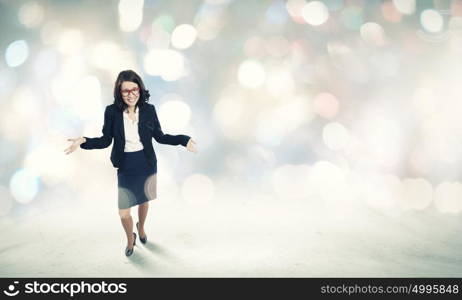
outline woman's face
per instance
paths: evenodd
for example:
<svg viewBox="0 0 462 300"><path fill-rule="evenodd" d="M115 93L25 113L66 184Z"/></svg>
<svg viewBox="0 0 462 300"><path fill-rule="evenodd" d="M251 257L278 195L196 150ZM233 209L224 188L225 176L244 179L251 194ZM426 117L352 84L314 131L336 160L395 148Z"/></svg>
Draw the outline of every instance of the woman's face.
<svg viewBox="0 0 462 300"><path fill-rule="evenodd" d="M130 81L123 81L121 87L121 94L124 102L130 107L134 107L138 101L140 93L138 84Z"/></svg>

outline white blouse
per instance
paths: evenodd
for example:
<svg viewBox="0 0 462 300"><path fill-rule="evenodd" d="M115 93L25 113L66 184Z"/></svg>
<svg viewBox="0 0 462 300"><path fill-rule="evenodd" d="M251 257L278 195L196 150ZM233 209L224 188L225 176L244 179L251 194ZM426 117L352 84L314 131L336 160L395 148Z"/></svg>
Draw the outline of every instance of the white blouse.
<svg viewBox="0 0 462 300"><path fill-rule="evenodd" d="M124 152L132 152L141 150L144 148L140 140L138 129L139 113L139 109L136 109L135 113L136 119L134 122L128 115L128 112L124 111L123 115L124 125L125 141L125 145Z"/></svg>

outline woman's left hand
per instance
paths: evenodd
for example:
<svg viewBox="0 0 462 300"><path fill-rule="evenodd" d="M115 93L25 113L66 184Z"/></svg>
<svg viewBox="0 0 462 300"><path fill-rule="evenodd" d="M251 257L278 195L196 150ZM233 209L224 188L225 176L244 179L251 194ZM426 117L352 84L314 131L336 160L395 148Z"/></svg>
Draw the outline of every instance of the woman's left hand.
<svg viewBox="0 0 462 300"><path fill-rule="evenodd" d="M187 150L192 152L197 153L197 151L194 145L197 143L191 138L190 138L186 146Z"/></svg>

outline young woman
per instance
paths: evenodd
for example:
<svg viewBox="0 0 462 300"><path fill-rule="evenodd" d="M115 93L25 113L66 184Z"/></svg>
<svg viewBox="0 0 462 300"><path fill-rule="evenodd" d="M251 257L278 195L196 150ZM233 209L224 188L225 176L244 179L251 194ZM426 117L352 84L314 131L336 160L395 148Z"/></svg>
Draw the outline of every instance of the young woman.
<svg viewBox="0 0 462 300"><path fill-rule="evenodd" d="M184 145L189 151L197 153L195 146L196 142L186 135L169 135L162 132L154 105L148 103L150 95L140 76L130 69L119 73L114 88L114 103L106 107L104 115L103 136L96 138L83 137L67 139L73 143L65 150L66 154L70 154L78 148L87 149L102 149L111 145L113 138L114 142L110 159L113 165L117 169L118 187L118 205L120 218L127 237L127 246L125 250L126 256L131 256L136 242L136 235L133 231L133 222L130 212L131 207L138 205L138 215L139 221L136 225L140 240L143 244L147 242L147 237L144 226L148 210L148 202L156 198L157 168L157 161L152 142L152 137L159 143L173 145Z"/></svg>

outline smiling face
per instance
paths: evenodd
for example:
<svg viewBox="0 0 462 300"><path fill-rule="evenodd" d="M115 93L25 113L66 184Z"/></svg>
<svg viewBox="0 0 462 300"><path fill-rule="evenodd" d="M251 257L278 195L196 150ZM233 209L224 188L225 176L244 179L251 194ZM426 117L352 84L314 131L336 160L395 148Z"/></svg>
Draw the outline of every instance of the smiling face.
<svg viewBox="0 0 462 300"><path fill-rule="evenodd" d="M121 92L122 98L125 104L130 107L135 107L135 106L139 99L140 95L139 87L137 83L129 81L123 81L121 85Z"/></svg>

